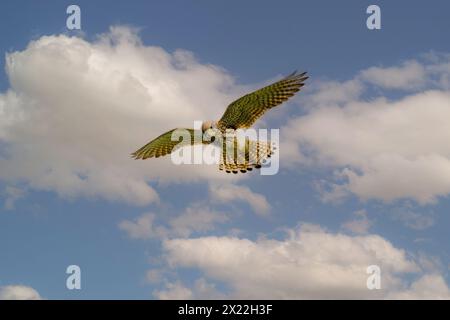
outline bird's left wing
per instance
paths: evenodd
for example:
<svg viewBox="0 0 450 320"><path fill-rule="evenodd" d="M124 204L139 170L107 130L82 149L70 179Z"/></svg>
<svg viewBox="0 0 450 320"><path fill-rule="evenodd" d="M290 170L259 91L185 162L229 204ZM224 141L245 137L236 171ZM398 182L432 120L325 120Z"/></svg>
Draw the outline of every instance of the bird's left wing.
<svg viewBox="0 0 450 320"><path fill-rule="evenodd" d="M227 128L231 129L248 128L269 109L283 103L299 91L308 77L305 72L300 74L295 72L279 81L246 95L231 103L227 108L224 114L218 124L219 128Z"/></svg>
<svg viewBox="0 0 450 320"><path fill-rule="evenodd" d="M169 131L161 135L142 147L138 150L131 154L134 159L144 159L163 156L169 154L173 151L181 147L189 145L193 145L198 142L198 143L202 143L202 134L200 130L188 129L177 128Z"/></svg>

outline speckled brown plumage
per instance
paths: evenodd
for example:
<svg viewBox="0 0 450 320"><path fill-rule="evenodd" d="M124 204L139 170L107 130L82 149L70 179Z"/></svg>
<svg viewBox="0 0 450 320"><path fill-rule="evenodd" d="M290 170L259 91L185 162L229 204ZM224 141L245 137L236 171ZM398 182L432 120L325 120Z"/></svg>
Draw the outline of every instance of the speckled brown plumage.
<svg viewBox="0 0 450 320"><path fill-rule="evenodd" d="M290 75L274 83L246 95L231 103L227 108L221 119L216 124L216 129L224 134L229 129L245 129L251 127L255 122L259 118L268 110L286 101L302 88L307 78L306 72L299 74L295 72ZM201 136L208 128L203 128L204 126L209 127L209 122L204 122L201 130L185 129L173 129L161 135L133 153L132 156L135 159L148 159L148 158L164 156L183 146L190 145L197 143L211 143L206 141L202 141ZM270 143L259 141L247 141L246 145L244 161L239 162L236 156L233 152L228 152L224 140L223 141L221 162L218 169L231 173L235 173L251 171L254 168L260 168L264 160L273 153ZM180 139L176 141L172 141L172 136L178 130L187 130L190 139Z"/></svg>

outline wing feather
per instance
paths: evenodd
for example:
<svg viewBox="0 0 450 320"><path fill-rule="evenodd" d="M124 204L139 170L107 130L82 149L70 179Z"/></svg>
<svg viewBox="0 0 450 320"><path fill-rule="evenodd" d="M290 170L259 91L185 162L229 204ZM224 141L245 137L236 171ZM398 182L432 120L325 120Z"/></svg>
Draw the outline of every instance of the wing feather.
<svg viewBox="0 0 450 320"><path fill-rule="evenodd" d="M283 103L291 97L303 87L305 81L308 77L305 72L298 74L295 72L281 80L244 96L233 102L228 106L224 114L218 124L219 128L225 129L229 128L230 129L249 128L260 117L268 110Z"/></svg>
<svg viewBox="0 0 450 320"><path fill-rule="evenodd" d="M145 145L130 155L135 159L143 159L143 160L148 158L164 156L171 153L178 148L183 147L189 145L193 145L198 142L201 143L202 141L201 131L199 130L176 128L165 133L156 138ZM196 137L197 133L200 136ZM189 134L190 138L186 136Z"/></svg>

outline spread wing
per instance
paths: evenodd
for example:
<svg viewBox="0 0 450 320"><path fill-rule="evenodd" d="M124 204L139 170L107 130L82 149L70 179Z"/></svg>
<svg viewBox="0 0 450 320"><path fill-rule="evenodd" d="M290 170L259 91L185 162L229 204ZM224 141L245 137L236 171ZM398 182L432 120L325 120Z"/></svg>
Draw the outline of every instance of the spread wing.
<svg viewBox="0 0 450 320"><path fill-rule="evenodd" d="M193 145L198 142L198 143L202 143L202 135L200 130L186 129L180 128L176 128L165 133L156 138L138 150L131 154L134 159L145 159L154 157L158 158L158 157L166 155L179 148L189 145Z"/></svg>
<svg viewBox="0 0 450 320"><path fill-rule="evenodd" d="M281 104L287 100L300 90L308 76L306 76L306 72L299 74L295 72L279 81L256 91L246 95L231 103L227 108L224 114L218 124L219 128L228 128L232 129L247 128L249 127L268 110L276 106Z"/></svg>

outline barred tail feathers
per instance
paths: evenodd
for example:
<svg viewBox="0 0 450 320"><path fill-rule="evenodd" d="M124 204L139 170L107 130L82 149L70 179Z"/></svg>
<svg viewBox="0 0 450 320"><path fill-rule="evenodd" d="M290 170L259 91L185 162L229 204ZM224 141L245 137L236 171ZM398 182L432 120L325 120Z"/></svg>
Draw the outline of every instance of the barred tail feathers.
<svg viewBox="0 0 450 320"><path fill-rule="evenodd" d="M227 145L224 141L223 146L223 150L220 164L219 165L219 169L228 173L245 173L254 169L259 169L264 164L266 159L270 157L273 153L273 149L270 142L266 141L255 141L246 139L245 146L238 147L237 139L234 139L234 143L230 143Z"/></svg>

